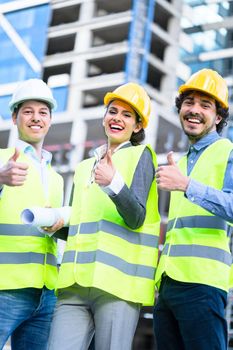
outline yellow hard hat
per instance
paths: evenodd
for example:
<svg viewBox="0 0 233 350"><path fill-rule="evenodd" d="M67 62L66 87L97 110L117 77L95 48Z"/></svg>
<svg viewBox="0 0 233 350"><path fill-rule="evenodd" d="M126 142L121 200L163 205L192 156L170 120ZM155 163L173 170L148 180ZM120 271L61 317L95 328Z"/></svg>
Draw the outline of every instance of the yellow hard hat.
<svg viewBox="0 0 233 350"><path fill-rule="evenodd" d="M108 92L105 96L104 99L104 103L106 106L112 101L117 99L125 102L131 106L137 113L140 117L142 121L142 125L144 129L145 128L147 127L151 110L151 101L147 93L142 86L139 85L135 83L127 83L123 85L122 85L117 88L112 92Z"/></svg>
<svg viewBox="0 0 233 350"><path fill-rule="evenodd" d="M193 74L190 78L189 78L187 82L179 87L179 94L189 90L195 90L200 91L209 95L218 101L224 108L228 108L228 88L225 80L215 71L211 69L203 69Z"/></svg>

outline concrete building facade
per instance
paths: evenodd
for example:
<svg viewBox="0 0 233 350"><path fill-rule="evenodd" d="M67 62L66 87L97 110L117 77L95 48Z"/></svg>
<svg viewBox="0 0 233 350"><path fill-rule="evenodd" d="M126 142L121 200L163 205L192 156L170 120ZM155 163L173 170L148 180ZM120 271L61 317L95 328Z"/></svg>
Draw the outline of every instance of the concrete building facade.
<svg viewBox="0 0 233 350"><path fill-rule="evenodd" d="M0 13L6 24L1 26L1 34L5 39L6 50L10 42L16 58L10 61L7 53L5 58L4 72L0 75L0 93L1 117L0 124L0 148L13 144L16 135L11 123L7 103L18 81L34 76L43 78L53 89L55 96L58 100L58 109L54 116L54 124L46 140L46 145L54 154L54 164L65 177L68 194L73 171L76 163L89 155L93 147L104 142L104 136L100 120L103 116L103 97L105 93L128 81L136 81L143 84L154 101L150 124L145 138L155 147L161 158L175 145L175 151L182 151L184 145L177 117L173 111L172 103L177 82L177 76L181 79L185 79L183 66L179 59L180 16L183 0L168 1L164 0L120 0L116 2L107 0L83 0L23 1L0 1ZM45 28L40 29L40 12L44 19L43 24ZM23 23L26 17L29 23ZM38 45L42 46L38 53ZM156 137L159 130L160 138ZM22 71L19 75L19 65Z"/></svg>
<svg viewBox="0 0 233 350"><path fill-rule="evenodd" d="M58 108L53 117L53 125L45 141L45 147L53 153L53 164L64 177L66 185L65 201L68 203L73 174L77 162L91 155L94 148L105 142L105 138L101 121L104 113L103 100L105 93L128 81L134 81L143 84L154 102L149 125L146 131L146 141L152 145L158 154L159 163L166 163L166 153L173 149L177 158L188 146L187 140L180 127L179 122L174 106L174 100L178 84L187 79L191 73L203 67L217 69L228 81L231 101L233 101L233 53L232 49L233 31L233 3L229 1L221 2L217 0L42 0L0 0L0 40L1 44L0 67L0 148L13 145L16 138L16 129L12 126L8 103L12 93L19 81L35 77L43 78L53 90L54 95L58 102ZM165 224L168 207L168 194L164 192L160 196L160 211ZM153 342L151 328L148 329L146 350L153 349ZM228 136L233 139L233 123L228 129ZM140 341L146 341L137 337L137 348L144 349ZM151 325L151 312L145 314Z"/></svg>

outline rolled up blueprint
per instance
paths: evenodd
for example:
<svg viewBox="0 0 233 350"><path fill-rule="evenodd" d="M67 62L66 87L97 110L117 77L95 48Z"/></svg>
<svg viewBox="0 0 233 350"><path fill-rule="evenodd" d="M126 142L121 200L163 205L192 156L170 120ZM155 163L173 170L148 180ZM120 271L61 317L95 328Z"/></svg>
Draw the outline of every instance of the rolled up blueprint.
<svg viewBox="0 0 233 350"><path fill-rule="evenodd" d="M29 224L38 227L49 227L54 225L57 221L57 220L62 219L64 220L64 226L68 226L69 224L71 212L71 207L67 206L63 206L65 207L57 208L47 208L37 207L27 208L22 211L21 215L21 219L24 224Z"/></svg>

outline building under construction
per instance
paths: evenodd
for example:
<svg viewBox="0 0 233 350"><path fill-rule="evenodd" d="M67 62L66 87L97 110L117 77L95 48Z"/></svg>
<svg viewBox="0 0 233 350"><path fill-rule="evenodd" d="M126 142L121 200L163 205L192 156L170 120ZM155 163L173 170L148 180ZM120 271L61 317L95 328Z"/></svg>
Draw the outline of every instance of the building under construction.
<svg viewBox="0 0 233 350"><path fill-rule="evenodd" d="M0 148L13 145L17 136L15 127L12 125L8 102L18 82L30 78L42 78L53 90L54 95L58 102L58 108L53 117L53 124L45 141L45 147L53 153L53 164L65 179L66 189L65 201L68 202L74 169L77 163L90 155L95 147L105 142L101 119L103 115L103 97L105 93L128 81L135 81L143 84L154 102L149 126L146 131L146 141L152 145L158 154L159 163L166 162L166 154L171 150L175 151L175 156L186 150L188 145L187 139L181 130L174 106L174 100L178 84L187 79L193 71L205 67L216 69L226 78L229 85L231 103L233 99L233 51L232 47L233 33L233 8L232 1L184 0L42 0L0 0L0 39L1 45L0 68ZM143 312L143 321L139 321L139 330L135 339L135 349L153 349L153 342L151 326L151 309ZM164 192L160 197L160 211L165 223L168 206L168 194ZM228 131L231 138L231 124Z"/></svg>

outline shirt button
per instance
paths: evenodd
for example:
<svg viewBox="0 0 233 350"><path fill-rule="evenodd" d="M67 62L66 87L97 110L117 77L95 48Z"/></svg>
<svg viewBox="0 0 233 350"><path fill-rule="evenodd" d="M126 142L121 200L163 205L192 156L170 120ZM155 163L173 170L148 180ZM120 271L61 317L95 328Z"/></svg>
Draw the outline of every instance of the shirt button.
<svg viewBox="0 0 233 350"><path fill-rule="evenodd" d="M191 201L194 202L195 198L193 197L191 197Z"/></svg>
<svg viewBox="0 0 233 350"><path fill-rule="evenodd" d="M195 161L191 160L190 159L190 163L193 163Z"/></svg>

